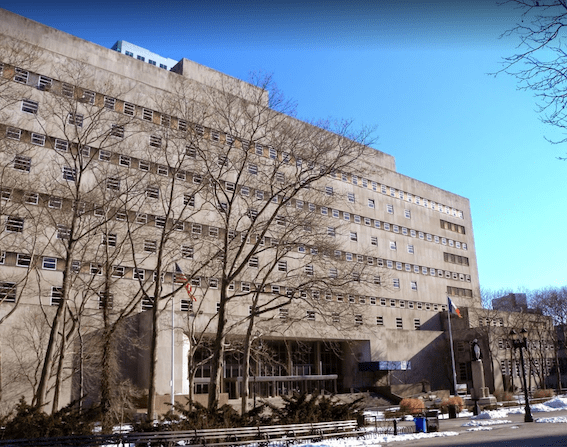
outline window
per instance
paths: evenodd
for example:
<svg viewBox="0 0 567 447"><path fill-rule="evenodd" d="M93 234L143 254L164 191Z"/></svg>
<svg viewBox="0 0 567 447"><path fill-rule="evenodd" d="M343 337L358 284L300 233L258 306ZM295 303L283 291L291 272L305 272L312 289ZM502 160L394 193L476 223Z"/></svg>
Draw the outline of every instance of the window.
<svg viewBox="0 0 567 447"><path fill-rule="evenodd" d="M377 316L376 319L376 325L379 326L383 326L384 324L383 316Z"/></svg>
<svg viewBox="0 0 567 447"><path fill-rule="evenodd" d="M188 156L190 158L196 158L196 148L190 146L186 146L186 156Z"/></svg>
<svg viewBox="0 0 567 447"><path fill-rule="evenodd" d="M417 291L418 289L417 282L415 281L411 281L410 286L411 284L411 290Z"/></svg>
<svg viewBox="0 0 567 447"><path fill-rule="evenodd" d="M22 130L11 127L8 127L6 130L6 137L10 139L17 140L19 141L21 137L21 131Z"/></svg>
<svg viewBox="0 0 567 447"><path fill-rule="evenodd" d="M63 297L62 291L62 287L52 287L51 290L50 301L50 305L54 306L58 306L61 302Z"/></svg>
<svg viewBox="0 0 567 447"><path fill-rule="evenodd" d="M400 288L400 283L399 279L395 278L393 280L393 287L396 288Z"/></svg>
<svg viewBox="0 0 567 447"><path fill-rule="evenodd" d="M147 298L143 297L141 303L141 310L143 311L147 311L152 309L153 307L153 301L151 298Z"/></svg>
<svg viewBox="0 0 567 447"><path fill-rule="evenodd" d="M163 114L162 113L160 121L162 126L169 128L171 127L171 118L169 115Z"/></svg>
<svg viewBox="0 0 567 447"><path fill-rule="evenodd" d="M355 203L355 194L353 193L347 193L347 196L348 202L353 203Z"/></svg>
<svg viewBox="0 0 567 447"><path fill-rule="evenodd" d="M154 221L156 227L161 228L165 228L166 222L166 218L163 216L155 216Z"/></svg>
<svg viewBox="0 0 567 447"><path fill-rule="evenodd" d="M375 209L373 208L375 208L375 203L374 199L368 199L368 204L369 208Z"/></svg>
<svg viewBox="0 0 567 447"><path fill-rule="evenodd" d="M64 180L69 181L75 181L76 179L76 170L70 167L66 166L65 165L62 169L62 175Z"/></svg>
<svg viewBox="0 0 567 447"><path fill-rule="evenodd" d="M201 224L192 223L192 233L195 235L201 234L202 232L202 228Z"/></svg>
<svg viewBox="0 0 567 447"><path fill-rule="evenodd" d="M363 316L360 314L358 314L354 316L355 325L358 326L363 325Z"/></svg>
<svg viewBox="0 0 567 447"><path fill-rule="evenodd" d="M125 167L131 167L131 157L123 155L120 155L119 160L119 165Z"/></svg>
<svg viewBox="0 0 567 447"><path fill-rule="evenodd" d="M384 224L384 230L386 231L390 231L390 224L386 222Z"/></svg>
<svg viewBox="0 0 567 447"><path fill-rule="evenodd" d="M158 175L167 176L169 175L169 171L168 166L162 165L157 165L157 173Z"/></svg>
<svg viewBox="0 0 567 447"><path fill-rule="evenodd" d="M155 253L157 249L157 241L153 240L145 240L144 243L144 251L150 253Z"/></svg>
<svg viewBox="0 0 567 447"><path fill-rule="evenodd" d="M314 310L307 310L306 313L306 319L310 321L315 321L316 318L316 314Z"/></svg>
<svg viewBox="0 0 567 447"><path fill-rule="evenodd" d="M159 188L154 186L147 186L146 189L146 197L148 198L159 199Z"/></svg>
<svg viewBox="0 0 567 447"><path fill-rule="evenodd" d="M112 124L110 135L119 138L124 138L124 126L120 126L115 124Z"/></svg>
<svg viewBox="0 0 567 447"><path fill-rule="evenodd" d="M306 266L305 264L304 270L305 274L309 275L307 276L312 276L314 273L314 269L312 264L307 264Z"/></svg>
<svg viewBox="0 0 567 447"><path fill-rule="evenodd" d="M124 114L131 116L134 116L135 114L135 105L131 103L125 102L124 105Z"/></svg>
<svg viewBox="0 0 567 447"><path fill-rule="evenodd" d="M153 114L154 114L153 110L145 108L143 108L142 113L142 118L147 121L153 121Z"/></svg>
<svg viewBox="0 0 567 447"><path fill-rule="evenodd" d="M248 168L248 172L253 175L257 175L258 173L258 166L255 164L249 163Z"/></svg>
<svg viewBox="0 0 567 447"><path fill-rule="evenodd" d="M321 207L321 214L324 215L328 215L328 208L326 207Z"/></svg>
<svg viewBox="0 0 567 447"><path fill-rule="evenodd" d="M114 110L115 109L116 99L112 97L105 96L104 99L104 107L110 109L110 110Z"/></svg>
<svg viewBox="0 0 567 447"><path fill-rule="evenodd" d="M31 158L29 157L24 156L20 155L16 155L14 159L13 165L14 169L25 172L30 172L31 168Z"/></svg>
<svg viewBox="0 0 567 447"><path fill-rule="evenodd" d="M114 266L112 272L112 276L115 277L124 277L125 275L126 270L124 266Z"/></svg>
<svg viewBox="0 0 567 447"><path fill-rule="evenodd" d="M350 213L346 212L343 212L343 217L345 221L350 221Z"/></svg>
<svg viewBox="0 0 567 447"><path fill-rule="evenodd" d="M69 142L66 140L56 138L54 142L54 146L55 150L63 152L67 152L69 148Z"/></svg>
<svg viewBox="0 0 567 447"><path fill-rule="evenodd" d="M24 224L24 219L16 216L7 216L6 221L6 231L11 232L19 232L19 233L23 232Z"/></svg>
<svg viewBox="0 0 567 447"><path fill-rule="evenodd" d="M251 256L249 260L249 267L254 268L258 268L259 266L259 261L257 256Z"/></svg>
<svg viewBox="0 0 567 447"><path fill-rule="evenodd" d="M120 179L115 177L109 177L106 181L106 188L110 190L117 191L120 189Z"/></svg>
<svg viewBox="0 0 567 447"><path fill-rule="evenodd" d="M83 102L93 105L95 101L95 96L96 96L95 92L87 90L85 90L84 89L82 98Z"/></svg>
<svg viewBox="0 0 567 447"><path fill-rule="evenodd" d="M399 329L403 329L403 321L401 317L397 317L396 320L396 328Z"/></svg>
<svg viewBox="0 0 567 447"><path fill-rule="evenodd" d="M390 241L389 244L389 246L391 250L395 250L397 249L396 242L394 241Z"/></svg>
<svg viewBox="0 0 567 447"><path fill-rule="evenodd" d="M106 150L99 150L99 161L108 162L110 162L111 158L111 152Z"/></svg>
<svg viewBox="0 0 567 447"><path fill-rule="evenodd" d="M21 110L24 112L32 114L37 114L39 105L38 102L31 100L27 99L23 99L22 102Z"/></svg>
<svg viewBox="0 0 567 447"><path fill-rule="evenodd" d="M278 271L283 272L287 272L287 261L283 260L279 260L277 265L278 269Z"/></svg>
<svg viewBox="0 0 567 447"><path fill-rule="evenodd" d="M327 235L333 237L335 236L335 228L333 227L327 227Z"/></svg>
<svg viewBox="0 0 567 447"><path fill-rule="evenodd" d="M162 140L161 137L153 135L150 135L149 140L149 145L156 148L160 148L162 144Z"/></svg>
<svg viewBox="0 0 567 447"><path fill-rule="evenodd" d="M26 84L28 81L29 72L17 67L15 67L14 81L19 83Z"/></svg>
<svg viewBox="0 0 567 447"><path fill-rule="evenodd" d="M84 118L82 114L70 113L68 116L68 123L69 125L73 125L78 127L82 127L83 125L83 120Z"/></svg>
<svg viewBox="0 0 567 447"><path fill-rule="evenodd" d="M136 216L136 223L139 224L146 224L147 222L147 214L143 213L138 213Z"/></svg>
<svg viewBox="0 0 567 447"><path fill-rule="evenodd" d="M0 303L16 303L16 292L17 290L16 283L10 282L0 282Z"/></svg>
<svg viewBox="0 0 567 447"><path fill-rule="evenodd" d="M414 329L416 330L420 330L421 325L420 320L421 319L414 319Z"/></svg>
<svg viewBox="0 0 567 447"><path fill-rule="evenodd" d="M328 196L332 196L333 194L333 187L329 186L326 186L325 188L325 192Z"/></svg>
<svg viewBox="0 0 567 447"><path fill-rule="evenodd" d="M31 143L35 145L42 146L46 145L45 144L45 135L34 133L32 133L31 136Z"/></svg>
<svg viewBox="0 0 567 447"><path fill-rule="evenodd" d="M394 210L393 205L389 204L386 207L387 213L392 214L394 213Z"/></svg>
<svg viewBox="0 0 567 447"><path fill-rule="evenodd" d="M407 247L407 252L411 254L414 254L414 245L408 244Z"/></svg>
<svg viewBox="0 0 567 447"><path fill-rule="evenodd" d="M36 205L38 204L39 196L37 193L25 193L24 196L24 202L27 204Z"/></svg>
<svg viewBox="0 0 567 447"><path fill-rule="evenodd" d="M357 233L355 232L350 232L350 239L351 241L355 241L355 243L358 239L357 238Z"/></svg>
<svg viewBox="0 0 567 447"><path fill-rule="evenodd" d="M43 257L42 262L42 269L47 270L56 270L57 266L57 258L51 257Z"/></svg>
<svg viewBox="0 0 567 447"><path fill-rule="evenodd" d="M104 245L112 246L116 246L117 240L117 235L113 233L105 233L102 235L102 239L101 244Z"/></svg>

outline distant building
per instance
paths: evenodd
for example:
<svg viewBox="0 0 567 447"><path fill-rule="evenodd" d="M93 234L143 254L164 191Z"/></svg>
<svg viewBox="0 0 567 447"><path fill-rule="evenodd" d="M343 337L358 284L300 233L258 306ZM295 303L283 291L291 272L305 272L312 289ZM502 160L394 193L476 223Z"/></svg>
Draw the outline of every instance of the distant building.
<svg viewBox="0 0 567 447"><path fill-rule="evenodd" d="M113 45L112 49L122 54L158 67L164 69L169 70L178 63L173 59L163 57L146 49L122 40L119 40Z"/></svg>
<svg viewBox="0 0 567 447"><path fill-rule="evenodd" d="M526 294L524 293L509 293L508 295L498 298L493 299L492 302L493 309L498 310L512 312L526 312L528 308Z"/></svg>

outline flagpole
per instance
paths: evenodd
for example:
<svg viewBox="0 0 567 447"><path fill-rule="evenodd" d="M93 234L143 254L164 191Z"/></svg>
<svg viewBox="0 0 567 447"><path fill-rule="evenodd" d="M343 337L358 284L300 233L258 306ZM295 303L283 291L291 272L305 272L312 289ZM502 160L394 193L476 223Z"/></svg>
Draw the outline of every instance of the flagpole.
<svg viewBox="0 0 567 447"><path fill-rule="evenodd" d="M175 356L174 347L174 334L175 336L174 330L175 326L174 325L174 302L175 280L175 272L172 275L172 286L171 309L171 354L171 410L173 413L175 403L174 392L174 381L175 377L174 370L174 360Z"/></svg>
<svg viewBox="0 0 567 447"><path fill-rule="evenodd" d="M449 301L448 312L448 322L449 330L450 342L450 346L452 365L453 385L454 395L457 395L457 388L456 373L454 356L453 341L452 335L451 318L450 319L451 311L451 306Z"/></svg>

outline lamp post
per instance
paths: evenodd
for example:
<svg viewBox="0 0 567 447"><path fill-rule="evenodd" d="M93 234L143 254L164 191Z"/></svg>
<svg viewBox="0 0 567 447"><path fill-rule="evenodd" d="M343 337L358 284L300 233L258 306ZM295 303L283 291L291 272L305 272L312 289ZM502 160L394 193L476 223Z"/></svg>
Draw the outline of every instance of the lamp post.
<svg viewBox="0 0 567 447"><path fill-rule="evenodd" d="M526 372L524 366L524 361L523 350L527 348L527 331L524 327L519 334L513 329L511 330L510 335L514 349L519 349L520 353L520 360L522 371L523 383L525 402L525 413L524 422L533 422L533 418L531 413L531 409L529 403L529 399L527 385Z"/></svg>

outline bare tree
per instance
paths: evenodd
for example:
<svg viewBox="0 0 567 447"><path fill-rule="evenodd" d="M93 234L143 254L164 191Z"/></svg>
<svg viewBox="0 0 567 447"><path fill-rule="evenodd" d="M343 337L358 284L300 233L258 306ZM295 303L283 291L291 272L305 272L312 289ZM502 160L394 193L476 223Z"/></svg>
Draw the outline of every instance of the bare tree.
<svg viewBox="0 0 567 447"><path fill-rule="evenodd" d="M563 129L567 127L566 115L567 95L567 55L562 46L567 19L567 4L562 0L506 0L498 3L502 5L514 7L519 13L519 22L513 28L506 31L503 36L515 35L519 37L518 52L503 59L503 68L498 72L505 72L517 78L519 89L534 92L539 101L538 110L544 123ZM559 143L566 142L564 138L551 143Z"/></svg>

